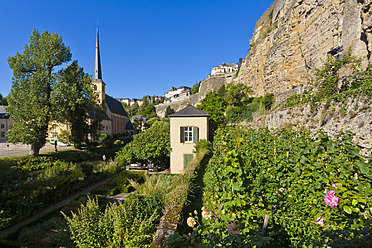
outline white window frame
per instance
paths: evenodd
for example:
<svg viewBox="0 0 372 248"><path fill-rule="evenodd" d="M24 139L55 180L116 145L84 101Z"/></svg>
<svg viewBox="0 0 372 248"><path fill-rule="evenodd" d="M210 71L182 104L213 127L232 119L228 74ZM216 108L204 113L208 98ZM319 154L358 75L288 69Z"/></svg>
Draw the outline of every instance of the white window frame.
<svg viewBox="0 0 372 248"><path fill-rule="evenodd" d="M193 143L193 127L191 127L185 126L184 129L184 142L187 143Z"/></svg>

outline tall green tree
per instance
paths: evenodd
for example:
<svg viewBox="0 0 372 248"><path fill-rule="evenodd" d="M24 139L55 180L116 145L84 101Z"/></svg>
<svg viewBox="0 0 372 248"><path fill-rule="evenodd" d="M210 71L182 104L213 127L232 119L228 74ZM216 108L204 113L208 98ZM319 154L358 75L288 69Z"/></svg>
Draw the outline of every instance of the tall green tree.
<svg viewBox="0 0 372 248"><path fill-rule="evenodd" d="M71 126L71 140L77 148L81 148L82 142L88 141L88 135L91 129L101 129L98 127L92 127L92 125L100 125L102 120L104 111L103 108L96 103L97 97L91 81L90 75L84 72L83 68L79 66L77 61L75 61L70 65L69 65L64 69L60 70L52 94L52 102L54 117L53 119L63 123L66 122ZM96 121L89 121L94 118ZM92 132L94 136L96 133Z"/></svg>
<svg viewBox="0 0 372 248"><path fill-rule="evenodd" d="M46 31L41 35L35 29L30 37L29 45L25 45L23 54L17 52L14 56L8 58L9 67L13 70L12 88L8 98L9 105L6 109L13 121L13 126L9 133L9 141L13 143L21 143L31 145L31 155L38 155L40 148L44 146L46 141L48 126L51 116L51 95L53 83L55 80L54 68L66 62L70 61L72 55L69 47L62 42L62 37L55 33L50 33Z"/></svg>
<svg viewBox="0 0 372 248"><path fill-rule="evenodd" d="M197 107L198 109L204 111L208 111L210 116L209 121L209 127L210 133L209 137L213 138L214 133L219 127L223 126L225 122L225 118L224 114L226 110L228 104L226 100L225 99L220 97L215 91L210 91L212 92L207 93L205 97L205 98L202 99L200 103Z"/></svg>
<svg viewBox="0 0 372 248"><path fill-rule="evenodd" d="M201 83L196 83L192 86L191 93L191 94L195 94L199 92L200 84Z"/></svg>
<svg viewBox="0 0 372 248"><path fill-rule="evenodd" d="M145 108L143 112L141 114L145 116L145 117L149 119L157 116L156 113L156 109L154 104L148 104Z"/></svg>
<svg viewBox="0 0 372 248"><path fill-rule="evenodd" d="M231 83L227 85L226 89L225 98L229 104L233 106L237 106L242 105L244 101L245 101L249 98L248 96L253 93L253 90L249 87L243 84L244 83L233 84L235 83Z"/></svg>
<svg viewBox="0 0 372 248"><path fill-rule="evenodd" d="M8 104L6 97L3 97L1 93L0 94L0 105L2 105L7 106Z"/></svg>
<svg viewBox="0 0 372 248"><path fill-rule="evenodd" d="M170 116L168 115L171 115L175 113L174 109L173 109L169 106L168 105L165 112L165 116L166 118Z"/></svg>

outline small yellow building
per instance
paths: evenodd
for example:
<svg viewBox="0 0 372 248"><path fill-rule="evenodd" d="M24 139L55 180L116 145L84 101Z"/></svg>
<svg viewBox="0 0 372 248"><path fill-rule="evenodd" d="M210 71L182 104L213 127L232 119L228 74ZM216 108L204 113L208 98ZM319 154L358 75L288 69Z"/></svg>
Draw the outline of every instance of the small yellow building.
<svg viewBox="0 0 372 248"><path fill-rule="evenodd" d="M170 144L171 148L170 161L170 173L182 173L194 156L193 151L195 144L201 139L208 140L209 126L208 122L209 114L207 111L201 111L190 105L185 108L181 110L170 116Z"/></svg>
<svg viewBox="0 0 372 248"><path fill-rule="evenodd" d="M7 114L3 106L0 106L0 141L6 141L7 139L7 131L9 130L12 123L12 121Z"/></svg>

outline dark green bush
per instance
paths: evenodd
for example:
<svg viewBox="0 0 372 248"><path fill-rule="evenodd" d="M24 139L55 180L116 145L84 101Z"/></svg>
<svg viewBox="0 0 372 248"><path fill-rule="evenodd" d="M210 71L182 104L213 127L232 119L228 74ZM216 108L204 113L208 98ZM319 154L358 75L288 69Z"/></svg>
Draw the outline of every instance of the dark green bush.
<svg viewBox="0 0 372 248"><path fill-rule="evenodd" d="M93 164L92 164L88 162L82 162L80 165L82 171L85 176L88 177L92 175L93 173Z"/></svg>

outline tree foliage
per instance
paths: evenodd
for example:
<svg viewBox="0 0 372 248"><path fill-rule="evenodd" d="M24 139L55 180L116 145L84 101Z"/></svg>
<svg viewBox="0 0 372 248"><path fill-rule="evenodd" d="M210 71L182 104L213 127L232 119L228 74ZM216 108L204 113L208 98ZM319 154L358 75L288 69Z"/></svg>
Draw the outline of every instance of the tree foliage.
<svg viewBox="0 0 372 248"><path fill-rule="evenodd" d="M0 105L7 106L8 104L6 97L3 97L1 93L0 94Z"/></svg>
<svg viewBox="0 0 372 248"><path fill-rule="evenodd" d="M165 112L165 116L166 118L170 116L168 115L171 115L175 113L174 109L173 109L169 106L168 105Z"/></svg>
<svg viewBox="0 0 372 248"><path fill-rule="evenodd" d="M91 77L86 73L84 73L83 68L80 68L76 60L72 64L67 66L67 68L61 70L57 76L57 79L52 94L52 106L54 117L53 119L63 123L67 122L71 128L71 141L74 143L76 147L80 148L82 143L88 141L88 134L94 129L100 129L100 126L93 127L92 125L100 125L104 115L104 110L96 104L96 99L97 97L91 83ZM93 122L88 121L93 117L97 120Z"/></svg>
<svg viewBox="0 0 372 248"><path fill-rule="evenodd" d="M200 103L197 107L200 110L204 111L208 111L210 116L209 121L210 133L209 137L213 138L213 134L215 130L219 127L223 126L225 121L225 117L224 115L226 108L228 104L226 100L217 95L218 94L214 91L210 91L212 92L207 93L204 99L202 99Z"/></svg>
<svg viewBox="0 0 372 248"><path fill-rule="evenodd" d="M144 111L139 114L141 114L145 116L145 117L149 119L157 116L156 113L156 109L154 104L148 104L144 109Z"/></svg>
<svg viewBox="0 0 372 248"><path fill-rule="evenodd" d="M169 121L157 121L148 129L144 133L140 133L133 136L133 141L127 145L120 151L117 154L116 159L122 167L123 166L136 162L143 161L149 161L153 162L157 165L162 166L166 163L167 159L170 155L170 126Z"/></svg>
<svg viewBox="0 0 372 248"><path fill-rule="evenodd" d="M332 95L340 93L339 84L339 70L345 66L350 65L357 69L358 66L360 66L360 62L354 57L352 57L350 52L347 52L341 60L335 58L329 55L327 59L321 69L316 69L315 72L316 79L315 81L315 85L318 91L317 96L318 100L326 98Z"/></svg>
<svg viewBox="0 0 372 248"><path fill-rule="evenodd" d="M46 142L46 136L51 115L51 95L53 83L55 80L55 74L52 70L57 66L69 61L71 58L70 48L66 46L62 41L62 37L55 33L50 33L46 31L41 35L35 29L31 35L29 45L25 45L23 54L16 53L13 57L8 58L9 67L13 70L12 88L8 98L9 105L6 109L13 121L13 126L9 133L9 141L13 143L18 143L31 144L32 155L37 155L40 149Z"/></svg>
<svg viewBox="0 0 372 248"><path fill-rule="evenodd" d="M199 92L200 84L201 83L196 83L192 86L191 93L191 94L195 94Z"/></svg>
<svg viewBox="0 0 372 248"><path fill-rule="evenodd" d="M226 90L225 98L228 103L233 106L235 106L242 105L244 101L246 101L249 97L248 95L253 93L253 90L249 87L243 84L244 83L233 84L235 83L231 83L227 85Z"/></svg>
<svg viewBox="0 0 372 248"><path fill-rule="evenodd" d="M220 97L224 98L226 93L226 87L227 86L223 85L218 89L217 93Z"/></svg>

